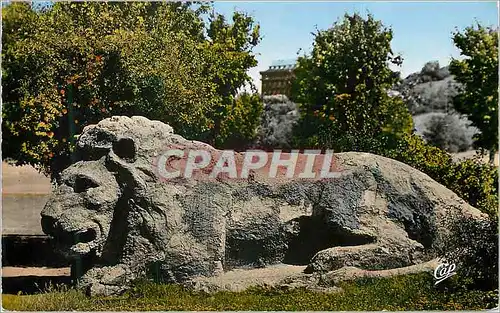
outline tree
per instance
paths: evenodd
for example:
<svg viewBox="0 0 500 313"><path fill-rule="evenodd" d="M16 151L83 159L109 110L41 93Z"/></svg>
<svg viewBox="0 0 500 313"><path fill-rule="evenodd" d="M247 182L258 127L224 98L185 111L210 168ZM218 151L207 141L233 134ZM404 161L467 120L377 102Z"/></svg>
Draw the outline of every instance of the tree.
<svg viewBox="0 0 500 313"><path fill-rule="evenodd" d="M456 111L467 116L474 126L480 130L480 133L475 136L475 145L490 151L490 163L494 162L494 156L498 148L498 35L497 31L491 28L486 28L479 24L466 28L464 32L456 31L453 35L453 40L455 44L460 50L465 59L461 60L453 59L450 66L450 73L455 76L456 81L460 83L459 94L453 98L453 104Z"/></svg>
<svg viewBox="0 0 500 313"><path fill-rule="evenodd" d="M402 58L393 54L390 45L392 38L392 30L386 28L370 14L366 19L357 14L351 16L346 14L343 20L336 22L333 27L316 33L311 55L299 57L296 72L296 79L293 85L292 100L300 104L302 118L297 130L299 138L305 139L305 145L344 150L359 149L362 140L371 140L380 135L391 135L398 136L412 132L412 119L401 98L389 95L388 91L398 81L399 75L390 69L389 63L400 65Z"/></svg>
<svg viewBox="0 0 500 313"><path fill-rule="evenodd" d="M253 144L257 138L260 121L263 109L263 103L260 95L256 93L246 93L246 92L236 96L234 103L231 109L220 123L220 134L218 137L218 148L228 149L243 150L253 145Z"/></svg>
<svg viewBox="0 0 500 313"><path fill-rule="evenodd" d="M210 135L207 139L209 143L215 146L219 146L224 145L226 138L223 133L222 125L225 119L229 118L233 112L237 114L239 103L235 99L239 89L246 84L250 84L255 89L251 78L247 73L249 69L257 65L257 61L255 57L252 53L252 49L260 42L259 25L254 25L254 21L251 17L236 11L232 17L233 21L232 25L227 23L225 16L213 12L210 17L210 24L207 31L209 39L207 42L209 54L207 58L209 66L209 79L216 83L216 92L220 97L220 101L213 111L213 121ZM253 99L243 96L240 100L247 100L251 103L255 104Z"/></svg>
<svg viewBox="0 0 500 313"><path fill-rule="evenodd" d="M232 25L219 18L205 23L204 18L209 12L210 6L186 3L136 2L130 3L108 2L103 3L89 2L73 3L57 2L49 6L35 9L26 3L12 3L3 8L3 61L2 65L3 109L3 156L13 158L20 164L31 164L55 176L71 162L70 157L74 144L74 136L80 133L84 127L112 115L140 115L168 123L180 134L189 138L203 140L214 137L214 124L220 124L220 111L229 112L234 105L235 91L245 83L247 69L256 62L250 50L259 41L258 26L253 26L253 20L242 13L235 13Z"/></svg>

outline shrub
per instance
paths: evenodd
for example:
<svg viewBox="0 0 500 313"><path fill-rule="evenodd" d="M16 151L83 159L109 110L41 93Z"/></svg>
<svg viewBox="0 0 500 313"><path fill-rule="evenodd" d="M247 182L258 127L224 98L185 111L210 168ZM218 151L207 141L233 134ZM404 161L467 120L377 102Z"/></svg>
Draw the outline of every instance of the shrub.
<svg viewBox="0 0 500 313"><path fill-rule="evenodd" d="M498 173L497 168L489 164L485 164L478 160L474 159L470 159L461 162L448 164L446 171L442 177L434 178L453 191L459 196L473 206L490 216L496 216L498 213Z"/></svg>
<svg viewBox="0 0 500 313"><path fill-rule="evenodd" d="M438 251L439 255L444 258L447 262L453 263L457 266L458 282L461 286L477 289L488 290L492 290L498 287L498 220L497 216L491 216L487 219L481 220L471 217L465 217L457 215L456 212L450 212L447 218L443 223L450 232L444 237Z"/></svg>
<svg viewBox="0 0 500 313"><path fill-rule="evenodd" d="M467 136L465 127L461 125L459 120L455 116L449 115L438 115L432 117L428 123L428 127L426 131L424 131L423 136L427 143L440 148L448 152L453 153L461 152L469 150L472 145L472 138L468 138Z"/></svg>
<svg viewBox="0 0 500 313"><path fill-rule="evenodd" d="M244 93L237 96L231 109L222 121L221 124L221 134L216 139L216 148L229 149L241 150L246 148L252 144L256 139L261 115L263 110L263 105L262 100L259 94Z"/></svg>

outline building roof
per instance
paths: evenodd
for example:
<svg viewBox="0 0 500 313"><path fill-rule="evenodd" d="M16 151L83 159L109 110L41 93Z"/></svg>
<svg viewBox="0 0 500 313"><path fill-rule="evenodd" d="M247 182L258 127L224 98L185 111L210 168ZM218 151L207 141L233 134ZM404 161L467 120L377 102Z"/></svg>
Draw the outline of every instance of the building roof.
<svg viewBox="0 0 500 313"><path fill-rule="evenodd" d="M295 68L296 66L297 59L285 59L281 60L273 60L268 70L266 71L285 70L290 70Z"/></svg>
<svg viewBox="0 0 500 313"><path fill-rule="evenodd" d="M295 65L297 61L297 59L279 59L281 60L276 60L272 61L271 66L288 66Z"/></svg>

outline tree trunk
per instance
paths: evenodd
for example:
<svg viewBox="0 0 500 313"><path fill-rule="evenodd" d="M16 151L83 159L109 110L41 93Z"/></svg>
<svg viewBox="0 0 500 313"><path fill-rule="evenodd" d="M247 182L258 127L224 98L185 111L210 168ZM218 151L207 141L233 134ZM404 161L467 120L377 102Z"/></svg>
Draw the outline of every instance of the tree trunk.
<svg viewBox="0 0 500 313"><path fill-rule="evenodd" d="M489 151L489 164L494 165L495 158L496 152L496 151L492 149L492 150Z"/></svg>
<svg viewBox="0 0 500 313"><path fill-rule="evenodd" d="M211 146L216 147L216 142L220 132L221 122L219 119L215 119L213 128L208 142Z"/></svg>

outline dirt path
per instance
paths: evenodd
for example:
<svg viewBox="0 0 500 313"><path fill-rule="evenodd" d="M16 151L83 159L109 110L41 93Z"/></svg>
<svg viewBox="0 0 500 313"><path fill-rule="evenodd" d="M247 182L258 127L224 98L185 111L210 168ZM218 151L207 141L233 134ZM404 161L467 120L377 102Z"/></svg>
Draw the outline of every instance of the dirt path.
<svg viewBox="0 0 500 313"><path fill-rule="evenodd" d="M70 276L70 268L58 268L36 267L2 267L2 277L10 277L33 276Z"/></svg>

